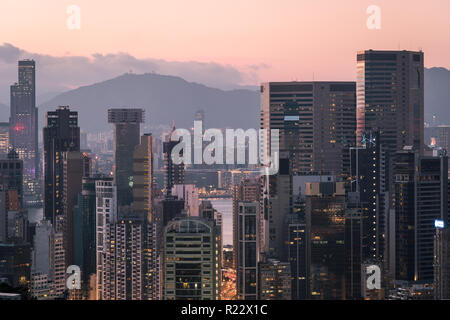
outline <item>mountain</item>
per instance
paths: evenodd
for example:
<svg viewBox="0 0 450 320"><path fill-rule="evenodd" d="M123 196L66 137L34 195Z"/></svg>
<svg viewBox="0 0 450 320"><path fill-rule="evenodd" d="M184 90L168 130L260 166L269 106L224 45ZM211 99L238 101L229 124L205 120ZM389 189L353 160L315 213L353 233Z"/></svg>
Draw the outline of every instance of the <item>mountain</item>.
<svg viewBox="0 0 450 320"><path fill-rule="evenodd" d="M434 68L425 69L425 121L430 122L434 113L437 116L438 122L437 124L450 124L450 70L443 68Z"/></svg>
<svg viewBox="0 0 450 320"><path fill-rule="evenodd" d="M107 109L114 107L139 107L146 110L146 123L170 125L174 119L177 127L184 128L192 127L195 112L200 109L205 110L205 127L212 128L258 128L260 107L259 94L255 87L227 91L213 88L200 84L186 81L179 77L155 74L125 74L116 78L71 90L57 95L39 106L40 128L44 125L45 113L61 105L68 105L74 110L79 111L79 122L82 129L89 132L97 132L111 129L111 125L107 123ZM436 114L439 124L450 124L450 70L443 68L425 68L425 121L430 122L432 115ZM9 109L6 105L0 104L0 121L8 121Z"/></svg>
<svg viewBox="0 0 450 320"><path fill-rule="evenodd" d="M113 79L82 87L60 94L39 106L40 126L44 124L45 115L47 111L54 110L60 105L69 105L73 110L78 111L80 129L90 132L97 132L111 129L111 125L107 123L107 108L134 107L143 108L146 112L146 124L171 124L173 119L177 128L192 128L195 112L201 108L205 111L205 128L259 128L259 92L244 89L226 91L209 87L196 83L188 82L179 77L153 74L125 74Z"/></svg>

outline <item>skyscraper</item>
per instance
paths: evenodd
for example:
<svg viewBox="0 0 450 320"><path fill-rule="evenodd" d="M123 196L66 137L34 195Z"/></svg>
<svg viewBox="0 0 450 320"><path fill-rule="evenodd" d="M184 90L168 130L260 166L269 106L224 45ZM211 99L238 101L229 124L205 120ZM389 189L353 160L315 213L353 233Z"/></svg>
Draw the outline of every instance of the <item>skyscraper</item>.
<svg viewBox="0 0 450 320"><path fill-rule="evenodd" d="M450 299L450 229L446 225L445 221L436 221L435 225L437 225L435 237L434 242L434 279L435 299L446 299L446 300ZM442 223L441 227L438 223Z"/></svg>
<svg viewBox="0 0 450 320"><path fill-rule="evenodd" d="M78 200L78 195L82 189L82 179L89 176L91 172L85 172L86 167L89 169L90 165L85 166L85 162L90 160L87 156L87 154L76 151L68 151L62 153L63 171L63 199L62 201L63 205L64 227L64 245L66 262L66 266L74 264L74 226L75 212L74 208Z"/></svg>
<svg viewBox="0 0 450 320"><path fill-rule="evenodd" d="M118 206L127 206L131 205L133 198L132 190L133 182L133 156L135 147L140 143L140 123L144 123L144 110L140 109L123 108L121 109L108 109L108 122L114 124L114 159L115 163L114 178L117 188L118 202Z"/></svg>
<svg viewBox="0 0 450 320"><path fill-rule="evenodd" d="M137 145L134 151L133 162L133 202L132 206L134 211L137 213L143 214L149 221L153 221L153 169L153 138L151 134L146 134L141 137L141 141L139 145Z"/></svg>
<svg viewBox="0 0 450 320"><path fill-rule="evenodd" d="M258 180L254 179L245 179L238 184L232 186L233 216L232 220L233 224L233 266L236 267L238 258L239 246L239 231L238 227L239 219L239 203L243 201L248 202L258 202L260 197L260 185Z"/></svg>
<svg viewBox="0 0 450 320"><path fill-rule="evenodd" d="M74 209L74 264L80 266L82 274L81 275L82 296L85 298L89 297L89 291L94 291L95 287L90 287L91 279L95 277L96 269L96 186L96 181L104 179L106 177L100 175L96 175L92 177L84 177L82 180L82 191L78 194L77 203Z"/></svg>
<svg viewBox="0 0 450 320"><path fill-rule="evenodd" d="M67 151L80 151L80 129L78 126L78 112L70 110L68 106L61 106L55 111L49 111L47 114L47 125L43 130L44 152L44 217L52 222L52 226L56 227L56 217L64 214L64 205L63 201L64 185L64 178L63 153Z"/></svg>
<svg viewBox="0 0 450 320"><path fill-rule="evenodd" d="M356 125L355 117L356 113L355 82L271 82L261 84L261 128L266 129L280 129L280 152L285 151L290 152L293 172L318 172L326 170L336 175L341 174L343 164L345 160L344 148L354 144Z"/></svg>
<svg viewBox="0 0 450 320"><path fill-rule="evenodd" d="M290 264L286 262L281 262L277 260L269 259L265 262L260 262L258 267L259 269L259 288L258 299L263 300L291 300L291 277Z"/></svg>
<svg viewBox="0 0 450 320"><path fill-rule="evenodd" d="M387 238L388 234L387 230L389 209L388 180L389 161L386 153L386 149L382 143L379 134L375 133L365 134L365 141L362 146L350 148L350 159L349 172L351 179L350 191L357 195L357 200L363 216L363 245L362 260L383 260L387 255Z"/></svg>
<svg viewBox="0 0 450 320"><path fill-rule="evenodd" d="M174 125L169 136L168 141L163 143L164 163L165 174L164 179L164 185L166 196L170 196L172 191L173 186L178 185L184 185L184 164L177 164L173 163L172 156L172 151L175 146L180 142L178 141L172 140L172 134L175 129Z"/></svg>
<svg viewBox="0 0 450 320"><path fill-rule="evenodd" d="M258 225L259 203L256 201L240 201L238 204L238 220L237 224L238 234L238 241L236 251L238 252L237 257L236 270L237 274L236 283L238 297L242 300L256 300L258 296L258 263L259 257L258 234Z"/></svg>
<svg viewBox="0 0 450 320"><path fill-rule="evenodd" d="M9 126L9 142L11 147L15 149L19 156L24 162L24 187L27 200L35 200L38 172L37 172L39 160L38 151L38 109L36 108L35 87L35 60L22 60L18 62L18 83L11 85L11 98L10 96L11 108Z"/></svg>
<svg viewBox="0 0 450 320"><path fill-rule="evenodd" d="M357 143L361 144L363 132L379 132L382 142L391 154L400 150L405 146L414 146L422 155L424 146L424 52L400 51L383 51L365 50L357 53Z"/></svg>
<svg viewBox="0 0 450 320"><path fill-rule="evenodd" d="M165 252L164 281L164 299L169 300L217 300L220 295L220 257L218 237L218 231L213 222L197 217L186 217L176 219L168 223L164 233Z"/></svg>
<svg viewBox="0 0 450 320"><path fill-rule="evenodd" d="M434 221L441 220L448 224L448 156L420 156L418 151L410 148L397 152L394 165L395 236L395 279L397 280L433 282L434 277L433 262L433 249L435 232Z"/></svg>
<svg viewBox="0 0 450 320"><path fill-rule="evenodd" d="M310 298L322 300L339 300L345 298L346 253L345 246L345 199L344 182L319 182L319 183L306 183L306 216L308 235L308 257L309 265L308 272L310 284Z"/></svg>

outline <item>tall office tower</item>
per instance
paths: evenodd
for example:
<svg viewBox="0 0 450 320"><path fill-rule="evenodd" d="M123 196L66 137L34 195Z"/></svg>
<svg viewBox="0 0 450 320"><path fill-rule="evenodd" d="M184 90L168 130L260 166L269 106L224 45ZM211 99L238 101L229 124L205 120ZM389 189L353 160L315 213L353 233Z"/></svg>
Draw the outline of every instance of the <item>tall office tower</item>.
<svg viewBox="0 0 450 320"><path fill-rule="evenodd" d="M237 265L238 253L239 236L240 236L238 227L239 217L239 202L259 202L260 196L260 191L261 187L259 181L256 179L245 179L238 184L232 186L232 198L233 212L232 210L233 218L232 217L233 225L233 266L235 269Z"/></svg>
<svg viewBox="0 0 450 320"><path fill-rule="evenodd" d="M9 123L7 122L0 122L0 159L6 157L8 153L9 147Z"/></svg>
<svg viewBox="0 0 450 320"><path fill-rule="evenodd" d="M261 84L261 128L266 129L280 129L280 152L285 151L290 152L292 159L292 166L293 172L329 171L336 175L341 174L345 156L344 149L354 144L356 125L355 117L356 113L356 91L354 82L271 82Z"/></svg>
<svg viewBox="0 0 450 320"><path fill-rule="evenodd" d="M434 228L434 220L441 220L448 224L448 157L440 155L436 157L420 156L418 151L405 146L405 150L397 152L394 164L394 180L395 228L395 280L432 282L434 278L433 262Z"/></svg>
<svg viewBox="0 0 450 320"><path fill-rule="evenodd" d="M288 232L287 230L288 260L290 264L291 276L291 286L292 300L304 300L309 297L307 275L307 250L306 227L306 212L304 195L298 195L294 202L293 211L287 218L287 224Z"/></svg>
<svg viewBox="0 0 450 320"><path fill-rule="evenodd" d="M424 52L400 51L381 51L365 50L357 53L357 143L361 144L363 132L379 132L381 141L391 155L405 146L414 146L422 155L424 146Z"/></svg>
<svg viewBox="0 0 450 320"><path fill-rule="evenodd" d="M268 262L259 262L259 293L258 300L291 300L292 296L291 289L291 277L290 264L287 262L281 262L277 260L268 259Z"/></svg>
<svg viewBox="0 0 450 320"><path fill-rule="evenodd" d="M44 217L52 222L53 227L56 227L56 217L64 214L63 192L64 182L63 153L69 151L80 151L80 129L78 126L78 112L70 110L68 106L61 106L55 111L51 111L47 112L47 125L43 130L44 154Z"/></svg>
<svg viewBox="0 0 450 320"><path fill-rule="evenodd" d="M345 296L347 300L358 300L362 298L362 278L367 275L361 273L363 260L363 236L364 234L363 223L366 219L367 215L367 210L361 206L358 192L349 192L347 195L347 200L345 216L345 257L346 261L345 288L346 291Z"/></svg>
<svg viewBox="0 0 450 320"><path fill-rule="evenodd" d="M168 141L163 143L164 163L165 174L164 178L164 182L165 192L166 196L170 196L172 191L173 186L178 185L184 185L184 164L174 164L171 156L173 148L180 142L178 141L172 141L172 134L176 128L174 126L170 135Z"/></svg>
<svg viewBox="0 0 450 320"><path fill-rule="evenodd" d="M114 255L114 249L110 248L115 246L115 238L114 225L118 218L117 213L117 190L112 178L106 178L95 181L96 199L96 266L96 270L97 274L96 279L96 286L97 300L111 300L115 298L115 267L116 261Z"/></svg>
<svg viewBox="0 0 450 320"><path fill-rule="evenodd" d="M114 124L114 155L115 167L114 174L115 184L117 185L118 207L131 205L133 198L132 190L133 180L133 160L134 150L140 141L140 123L144 123L144 110L140 109L122 108L124 109L108 109L108 122Z"/></svg>
<svg viewBox="0 0 450 320"><path fill-rule="evenodd" d="M279 171L276 175L272 175L268 177L269 182L267 203L265 203L265 209L264 217L268 224L268 228L266 238L268 238L268 246L262 251L266 251L268 258L273 258L282 261L288 261L288 247L286 244L288 239L287 228L288 219L293 210L292 204L293 190L293 178L289 159L289 155L281 153L279 163Z"/></svg>
<svg viewBox="0 0 450 320"><path fill-rule="evenodd" d="M349 175L351 178L350 191L357 195L360 207L364 216L363 223L363 245L362 260L381 261L388 257L387 250L389 202L388 183L388 176L389 162L384 145L380 141L380 136L376 133L367 133L362 136L364 141L361 146L350 148L350 156Z"/></svg>
<svg viewBox="0 0 450 320"><path fill-rule="evenodd" d="M209 221L198 217L185 217L170 221L166 227L164 233L165 252L164 285L164 300L218 300L220 296L220 256L218 238L218 231L213 221Z"/></svg>
<svg viewBox="0 0 450 320"><path fill-rule="evenodd" d="M18 82L11 86L11 95L10 100L11 106L9 124L9 145L16 150L20 157L24 162L24 187L27 200L31 200L36 199L36 190L38 175L39 158L38 151L38 109L36 108L35 89L35 61L31 60L22 60L18 62Z"/></svg>
<svg viewBox="0 0 450 320"><path fill-rule="evenodd" d="M35 230L33 250L32 251L31 282L31 295L38 299L49 299L60 298L63 294L66 288L65 277L66 270L63 243L63 234L55 231L50 221L43 219L37 225Z"/></svg>
<svg viewBox="0 0 450 320"><path fill-rule="evenodd" d="M153 138L151 134L146 134L141 137L141 141L139 145L137 145L134 151L133 162L133 185L132 189L133 193L133 201L132 208L136 213L144 215L150 222L153 221L153 168Z"/></svg>
<svg viewBox="0 0 450 320"><path fill-rule="evenodd" d="M81 191L78 195L77 203L74 208L74 264L80 266L81 270L81 275L82 295L83 299L89 299L89 293L95 290L95 286L91 288L91 279L95 278L96 270L96 186L96 182L106 178L100 175L95 175L92 177L84 177L82 180L82 187Z"/></svg>
<svg viewBox="0 0 450 320"><path fill-rule="evenodd" d="M90 158L84 153L77 151L68 151L62 153L63 171L63 195L62 200L63 206L64 228L64 245L66 262L66 266L74 264L74 225L75 213L74 208L78 200L78 195L82 189L82 178L90 175L90 172L84 171L90 167L89 162Z"/></svg>
<svg viewBox="0 0 450 320"><path fill-rule="evenodd" d="M320 182L318 183L306 183L306 216L308 235L308 249L310 293L310 298L315 299L326 300L330 299L335 300L345 299L345 271L346 267L345 254L345 197L344 182Z"/></svg>
<svg viewBox="0 0 450 320"><path fill-rule="evenodd" d="M237 295L240 300L256 300L258 295L258 265L259 257L258 234L258 225L259 203L258 201L238 201L238 210L237 225L238 233L237 237L238 242L235 250L238 252L236 266L237 277L236 279Z"/></svg>
<svg viewBox="0 0 450 320"><path fill-rule="evenodd" d="M434 242L434 279L435 299L440 300L446 300L450 299L450 229L446 225L445 221L436 221L436 232Z"/></svg>

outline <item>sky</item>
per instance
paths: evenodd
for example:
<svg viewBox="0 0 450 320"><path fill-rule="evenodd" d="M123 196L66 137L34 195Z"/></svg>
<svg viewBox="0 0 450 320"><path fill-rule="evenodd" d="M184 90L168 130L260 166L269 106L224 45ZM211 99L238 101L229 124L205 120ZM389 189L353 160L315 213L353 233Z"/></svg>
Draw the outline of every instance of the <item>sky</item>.
<svg viewBox="0 0 450 320"><path fill-rule="evenodd" d="M357 51L366 49L421 50L425 51L425 67L450 67L450 1L446 0L261 0L168 0L164 1L146 0L0 0L0 72L2 62L8 64L5 59L11 58L11 50L16 49L24 56L47 58L47 70L59 72L61 66L67 66L68 70L79 70L77 77L82 77L83 71L77 63L83 60L88 67L85 84L95 80L96 67L105 60L120 60L121 64L111 65L111 73L121 73L129 71L148 72L154 71L182 75L187 72L194 80L224 88L233 83L244 85L256 85L265 81L320 80L354 80L356 71L355 57ZM380 29L369 29L366 22L373 15L365 10L372 5L380 7ZM203 79L203 74L215 70L219 80ZM83 85L83 79L66 82L63 87ZM72 4L79 8L79 16L68 10ZM7 58L1 56L2 50L7 52ZM71 29L79 21L79 28Z"/></svg>

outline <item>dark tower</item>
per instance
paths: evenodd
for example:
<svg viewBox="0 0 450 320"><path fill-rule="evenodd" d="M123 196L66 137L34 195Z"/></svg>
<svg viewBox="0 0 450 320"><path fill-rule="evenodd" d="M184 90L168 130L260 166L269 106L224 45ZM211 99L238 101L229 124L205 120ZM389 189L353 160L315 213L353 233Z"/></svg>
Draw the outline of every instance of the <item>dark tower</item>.
<svg viewBox="0 0 450 320"><path fill-rule="evenodd" d="M133 198L132 192L133 178L133 156L135 147L140 144L140 123L144 123L144 110L138 109L123 108L121 109L108 109L108 122L114 124L114 159L115 163L114 178L117 188L118 206L127 206L131 205Z"/></svg>
<svg viewBox="0 0 450 320"><path fill-rule="evenodd" d="M80 151L80 129L78 126L78 113L70 110L68 106L61 106L55 111L51 111L47 113L47 125L43 130L44 152L44 217L52 222L55 227L56 216L62 215L64 206L63 200L64 186L64 170L63 153L67 151Z"/></svg>

